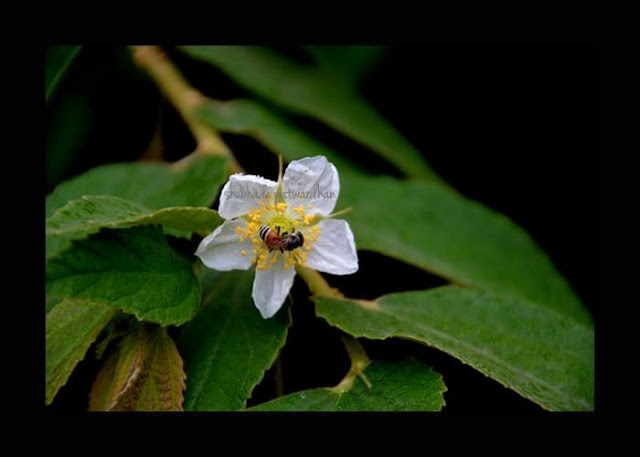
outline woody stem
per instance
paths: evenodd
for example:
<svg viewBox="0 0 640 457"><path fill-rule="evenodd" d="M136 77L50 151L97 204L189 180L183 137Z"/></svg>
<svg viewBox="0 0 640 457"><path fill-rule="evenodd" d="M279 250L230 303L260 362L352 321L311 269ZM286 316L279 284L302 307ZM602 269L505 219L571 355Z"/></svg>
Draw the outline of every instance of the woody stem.
<svg viewBox="0 0 640 457"><path fill-rule="evenodd" d="M197 142L196 154L224 156L229 159L232 171L239 171L240 168L230 150L215 131L208 125L203 124L194 114L194 109L207 100L199 91L190 86L178 69L167 57L163 50L157 46L130 46L135 63L146 71L167 98L176 109L190 130Z"/></svg>

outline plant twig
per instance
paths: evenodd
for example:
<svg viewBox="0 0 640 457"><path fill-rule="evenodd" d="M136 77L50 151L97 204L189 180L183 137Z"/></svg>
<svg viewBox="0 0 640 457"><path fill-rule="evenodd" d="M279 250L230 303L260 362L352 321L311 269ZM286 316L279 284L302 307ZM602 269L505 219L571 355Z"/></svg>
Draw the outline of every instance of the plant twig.
<svg viewBox="0 0 640 457"><path fill-rule="evenodd" d="M275 365L276 371L275 375L276 387L276 397L280 397L284 395L283 376L283 371L282 352L280 352L276 359Z"/></svg>
<svg viewBox="0 0 640 457"><path fill-rule="evenodd" d="M148 73L163 93L176 109L183 119L196 140L197 147L193 154L217 155L229 158L232 171L238 171L240 168L230 150L215 131L210 126L203 124L194 114L195 108L205 101L205 97L197 90L190 86L186 80L176 67L167 57L163 50L156 46L131 46L135 63Z"/></svg>
<svg viewBox="0 0 640 457"><path fill-rule="evenodd" d="M145 151L139 159L141 161L163 161L163 151L162 128L163 118L162 114L163 98L161 98L158 105L158 114L151 140L148 145Z"/></svg>
<svg viewBox="0 0 640 457"><path fill-rule="evenodd" d="M333 391L337 393L343 393L351 388L356 376L360 377L367 386L369 388L373 387L365 375L364 370L369 366L371 362L359 341L355 338L345 333L342 337L343 343L351 360L351 366L349 371L339 384L332 388Z"/></svg>
<svg viewBox="0 0 640 457"><path fill-rule="evenodd" d="M364 374L364 370L371 363L363 347L357 339L345 333L342 336L343 343L351 360L351 367L349 371L339 384L332 388L337 393L343 393L351 388L356 376L361 378L368 388L371 388L371 384ZM296 266L297 273L306 283L313 295L331 298L344 298L344 295L337 289L331 287L319 272L300 266Z"/></svg>

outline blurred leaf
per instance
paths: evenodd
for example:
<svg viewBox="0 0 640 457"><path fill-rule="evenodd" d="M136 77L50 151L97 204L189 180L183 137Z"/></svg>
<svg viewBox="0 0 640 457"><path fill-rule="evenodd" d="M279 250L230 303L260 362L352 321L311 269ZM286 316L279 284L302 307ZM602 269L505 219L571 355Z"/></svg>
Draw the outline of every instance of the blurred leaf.
<svg viewBox="0 0 640 457"><path fill-rule="evenodd" d="M359 169L355 164L321 143L311 138L287 121L259 103L246 99L238 99L226 102L221 102L209 99L198 107L196 113L200 119L220 131L252 136L272 151L280 153L289 160L293 160L318 155L324 155L341 170L348 169L358 173Z"/></svg>
<svg viewBox="0 0 640 457"><path fill-rule="evenodd" d="M50 217L54 211L70 201L79 199L85 195L111 195L136 202L153 210L166 207L183 206L210 206L214 201L221 186L226 180L226 159L212 156L192 156L185 162L178 165L161 163L128 163L110 164L97 167L58 185L46 199L46 216Z"/></svg>
<svg viewBox="0 0 640 457"><path fill-rule="evenodd" d="M152 134L159 107L159 94L157 89L142 70L134 64L129 50L124 46L85 46L73 66L46 106L46 140L45 181L47 194L62 181L83 172L92 167L104 163L127 162L138 158L146 147Z"/></svg>
<svg viewBox="0 0 640 457"><path fill-rule="evenodd" d="M357 247L381 253L409 263L463 285L476 286L506 298L521 298L567 315L585 324L592 320L589 313L544 252L539 249L528 234L504 215L495 212L476 202L436 185L421 182L397 180L389 177L370 177L350 175L342 179L339 201L340 207L353 207L352 211L346 216L354 232Z"/></svg>
<svg viewBox="0 0 640 457"><path fill-rule="evenodd" d="M47 305L49 309L65 299L70 298L88 299L117 308L134 315L139 319L167 325L179 325L191 319L200 302L200 286L193 272L190 262L175 253L168 244L159 226L142 226L128 229L105 230L86 239L74 242L71 248L48 260L46 274Z"/></svg>
<svg viewBox="0 0 640 457"><path fill-rule="evenodd" d="M144 324L121 341L116 351L109 355L93 383L89 400L89 411L182 411L182 406L185 375L182 360L173 341L163 327Z"/></svg>
<svg viewBox="0 0 640 457"><path fill-rule="evenodd" d="M46 100L47 103L66 72L70 67L73 61L80 51L82 46L51 46L47 48L45 55L45 84Z"/></svg>
<svg viewBox="0 0 640 457"><path fill-rule="evenodd" d="M60 181L78 159L81 153L82 148L88 141L95 128L96 121L94 111L92 107L85 87L75 88L63 97L58 98L47 108L53 112L47 114L45 176L48 189Z"/></svg>
<svg viewBox="0 0 640 457"><path fill-rule="evenodd" d="M414 360L392 362L376 361L365 370L365 374L371 385L370 389L358 376L354 380L352 387L347 391L340 393L339 389L327 388L309 389L284 396L248 409L248 411L440 411L444 405L443 392L447 391L441 376L430 368L423 364Z"/></svg>
<svg viewBox="0 0 640 457"><path fill-rule="evenodd" d="M59 390L67 381L78 362L82 360L90 346L117 312L114 308L87 300L77 299L65 299L46 315L46 403L50 404Z"/></svg>
<svg viewBox="0 0 640 457"><path fill-rule="evenodd" d="M559 313L528 302L499 298L486 292L454 286L446 286L429 290L390 294L373 301L338 299L315 297L316 313L333 325L356 337L375 339L399 337L427 344L450 354L548 410L561 411L594 410L594 328L576 322Z"/></svg>
<svg viewBox="0 0 640 457"><path fill-rule="evenodd" d="M195 318L184 327L177 341L180 352L184 358L188 382L185 398L185 409L203 411L229 411L243 408L255 387L262 379L266 371L274 362L280 349L284 346L290 321L288 310L282 310L270 319L263 319L254 305L251 295L254 271L217 272L203 267L201 277L204 300L203 306Z"/></svg>
<svg viewBox="0 0 640 457"><path fill-rule="evenodd" d="M318 65L325 71L330 71L334 73L350 85L355 85L381 58L386 51L384 47L378 46L347 46L343 45L335 46L323 45L321 46L306 46L304 47L315 59Z"/></svg>
<svg viewBox="0 0 640 457"><path fill-rule="evenodd" d="M440 182L441 180L426 163L421 153L417 150L352 87L341 78L331 73L300 65L266 48L241 46L182 46L181 49L190 55L220 68L232 77L236 82L272 102L295 113L313 117L368 147L373 151L394 165L408 176Z"/></svg>
<svg viewBox="0 0 640 457"><path fill-rule="evenodd" d="M71 241L85 238L103 228L125 228L139 225L160 224L166 229L174 229L180 233L190 233L194 231L211 231L222 222L216 211L202 207L171 207L153 211L137 203L110 196L86 196L78 200L73 200L57 210L46 222L46 240L47 256L50 257L71 245Z"/></svg>

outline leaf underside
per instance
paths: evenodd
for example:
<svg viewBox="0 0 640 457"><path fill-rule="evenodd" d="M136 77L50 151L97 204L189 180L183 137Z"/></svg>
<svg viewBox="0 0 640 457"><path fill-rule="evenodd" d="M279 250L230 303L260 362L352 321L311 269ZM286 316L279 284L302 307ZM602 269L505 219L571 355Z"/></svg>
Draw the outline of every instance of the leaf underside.
<svg viewBox="0 0 640 457"><path fill-rule="evenodd" d="M183 393L185 386L185 377L182 360L173 341L164 328L149 324L142 324L122 340L117 349L108 356L92 385L89 401L89 411L182 411Z"/></svg>
<svg viewBox="0 0 640 457"><path fill-rule="evenodd" d="M96 339L102 330L116 314L117 310L105 305L82 299L65 299L46 315L46 403L50 404L61 387L65 385L68 379L78 363L83 359L90 346Z"/></svg>

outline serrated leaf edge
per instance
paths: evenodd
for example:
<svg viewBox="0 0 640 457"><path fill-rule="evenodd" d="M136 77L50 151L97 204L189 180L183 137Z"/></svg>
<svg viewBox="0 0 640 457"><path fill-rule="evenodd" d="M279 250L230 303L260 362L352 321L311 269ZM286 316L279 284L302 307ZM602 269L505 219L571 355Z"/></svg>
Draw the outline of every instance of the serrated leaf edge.
<svg viewBox="0 0 640 457"><path fill-rule="evenodd" d="M517 393L547 410L552 411L556 410L553 406L534 398L529 394L524 392L505 381L495 378L485 370L476 366L472 363L464 356L459 354L455 351L442 348L437 343L427 342L405 335L401 332L391 331L382 337L367 332L357 333L333 321L328 317L323 315L315 314L325 320L328 324L341 330L355 337L362 337L375 340L384 340L395 337L415 342L439 350L456 358L465 364L480 372L487 377L499 383L505 387ZM511 370L523 374L568 399L576 404L580 404L588 410L592 410L594 406L587 401L581 398L570 395L545 381L531 374L506 365ZM369 303L375 303L385 296L382 296L374 301L364 300L341 299L340 301L351 302L368 310L373 310ZM490 356L482 351L459 341L457 342L468 347L471 351L482 352L489 358L493 359L498 364L505 366L505 364L497 359L492 355ZM376 312L381 312L394 318L398 317L387 313L378 305L375 309ZM443 334L437 330L432 331L446 338L451 339L449 335ZM561 313L556 313L564 318L569 317ZM457 286L442 286L444 288L455 287ZM363 302L369 304L363 306ZM550 309L544 307L545 311ZM386 296L395 294L387 294Z"/></svg>

